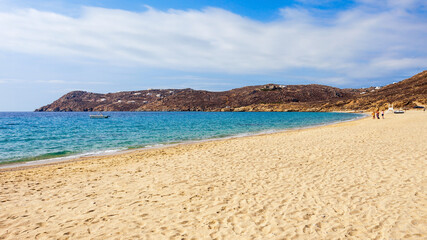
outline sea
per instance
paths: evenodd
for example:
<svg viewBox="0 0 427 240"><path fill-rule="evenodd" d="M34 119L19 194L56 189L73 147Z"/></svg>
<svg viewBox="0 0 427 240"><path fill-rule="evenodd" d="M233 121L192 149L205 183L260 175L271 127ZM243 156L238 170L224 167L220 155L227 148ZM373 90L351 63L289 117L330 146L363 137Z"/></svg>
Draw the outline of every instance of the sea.
<svg viewBox="0 0 427 240"><path fill-rule="evenodd" d="M359 118L363 115L350 113L312 112L103 112L110 118L100 119L91 119L88 112L0 112L0 164L70 158L106 154L129 149L146 148L203 140L252 135L329 124Z"/></svg>

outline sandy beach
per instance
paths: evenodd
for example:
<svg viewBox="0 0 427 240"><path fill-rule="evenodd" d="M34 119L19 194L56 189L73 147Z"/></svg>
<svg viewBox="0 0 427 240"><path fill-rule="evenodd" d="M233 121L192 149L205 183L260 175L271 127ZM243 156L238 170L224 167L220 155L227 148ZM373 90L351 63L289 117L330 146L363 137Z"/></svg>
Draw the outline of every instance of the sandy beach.
<svg viewBox="0 0 427 240"><path fill-rule="evenodd" d="M0 172L0 239L427 239L427 112L409 111L402 115L386 114L386 119L376 120L369 118L327 126L270 134L182 145L158 149L142 150L118 155L87 158L83 160L39 167Z"/></svg>

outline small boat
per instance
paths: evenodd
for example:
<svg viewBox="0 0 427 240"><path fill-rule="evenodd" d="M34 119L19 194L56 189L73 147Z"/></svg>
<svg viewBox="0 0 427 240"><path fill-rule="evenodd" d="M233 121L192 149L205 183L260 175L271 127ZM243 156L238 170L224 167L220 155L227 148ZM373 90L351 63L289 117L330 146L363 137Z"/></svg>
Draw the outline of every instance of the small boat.
<svg viewBox="0 0 427 240"><path fill-rule="evenodd" d="M394 114L401 114L406 113L402 110L398 110L394 111Z"/></svg>
<svg viewBox="0 0 427 240"><path fill-rule="evenodd" d="M90 118L93 119L110 118L109 117L108 115L99 114L97 115L90 115Z"/></svg>

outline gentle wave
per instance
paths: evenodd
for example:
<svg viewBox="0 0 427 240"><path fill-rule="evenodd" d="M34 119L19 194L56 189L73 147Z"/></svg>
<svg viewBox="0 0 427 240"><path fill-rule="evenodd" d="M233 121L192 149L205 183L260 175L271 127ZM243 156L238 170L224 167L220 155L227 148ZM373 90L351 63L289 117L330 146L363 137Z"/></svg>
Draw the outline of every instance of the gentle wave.
<svg viewBox="0 0 427 240"><path fill-rule="evenodd" d="M201 141L212 139L247 136L257 134L271 133L288 129L301 128L350 120L361 117L361 114L329 113L227 113L163 112L116 112L107 114L112 116L108 119L90 119L87 113L0 113L0 126L12 123L16 124L0 132L0 163L6 163L36 161L47 159L66 159L78 157L105 154L128 149L147 148L152 148L186 142Z"/></svg>

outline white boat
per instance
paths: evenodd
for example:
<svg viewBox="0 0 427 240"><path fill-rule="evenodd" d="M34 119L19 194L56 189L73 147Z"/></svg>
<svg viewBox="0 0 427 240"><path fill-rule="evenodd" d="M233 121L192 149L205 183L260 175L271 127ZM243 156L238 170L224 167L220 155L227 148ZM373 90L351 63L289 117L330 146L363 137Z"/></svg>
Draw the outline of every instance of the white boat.
<svg viewBox="0 0 427 240"><path fill-rule="evenodd" d="M398 110L394 111L394 114L401 114L406 113L402 110Z"/></svg>
<svg viewBox="0 0 427 240"><path fill-rule="evenodd" d="M107 115L99 114L97 115L90 115L90 118L95 119L106 118L110 117Z"/></svg>

